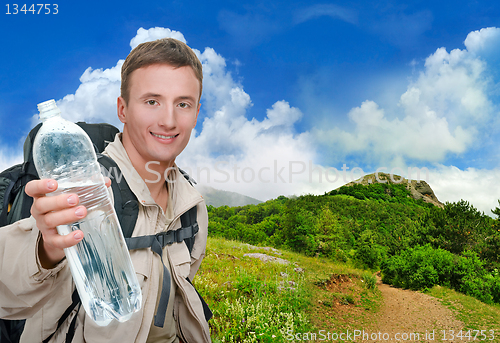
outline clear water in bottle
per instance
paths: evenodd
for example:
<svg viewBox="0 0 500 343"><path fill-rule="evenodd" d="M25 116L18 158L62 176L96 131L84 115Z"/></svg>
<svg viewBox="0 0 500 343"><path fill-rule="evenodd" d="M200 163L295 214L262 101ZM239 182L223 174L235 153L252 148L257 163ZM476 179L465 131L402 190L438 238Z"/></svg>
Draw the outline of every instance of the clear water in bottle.
<svg viewBox="0 0 500 343"><path fill-rule="evenodd" d="M78 194L81 205L87 207L87 217L74 223L57 227L58 233L64 236L75 230L81 230L84 234L83 240L76 245L65 250L71 272L86 313L99 325L106 326L114 319L122 322L128 320L141 306L142 294L116 214L110 200L90 138L79 126L61 118L53 100L39 105L41 117L44 122L35 139L33 149L33 156L40 178L52 178L58 182L58 189L49 195L68 193Z"/></svg>

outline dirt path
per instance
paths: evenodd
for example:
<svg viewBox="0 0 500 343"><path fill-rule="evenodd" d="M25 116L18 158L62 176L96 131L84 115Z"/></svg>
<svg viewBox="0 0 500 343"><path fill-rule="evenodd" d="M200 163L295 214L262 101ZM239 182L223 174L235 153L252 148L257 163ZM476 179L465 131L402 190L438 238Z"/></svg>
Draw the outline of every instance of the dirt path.
<svg viewBox="0 0 500 343"><path fill-rule="evenodd" d="M452 311L445 307L435 298L422 293L408 290L399 289L382 283L378 276L377 285L381 292L384 300L384 303L379 313L378 320L374 325L376 330L370 333L373 336L363 342L379 342L388 340L397 341L399 337L400 341L423 342L433 342L444 341L443 338L446 338L446 342L459 342L460 340L452 340L451 334L459 332L463 327L463 323L455 319ZM373 333L381 333L375 341ZM447 335L443 337L443 329Z"/></svg>

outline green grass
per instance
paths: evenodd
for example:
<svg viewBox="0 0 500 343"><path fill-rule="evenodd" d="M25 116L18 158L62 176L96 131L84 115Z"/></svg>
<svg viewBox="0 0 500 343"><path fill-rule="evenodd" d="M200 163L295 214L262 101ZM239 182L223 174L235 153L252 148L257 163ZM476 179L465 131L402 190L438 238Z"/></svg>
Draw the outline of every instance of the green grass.
<svg viewBox="0 0 500 343"><path fill-rule="evenodd" d="M463 322L466 330L486 330L489 341L490 335L489 330L494 330L495 339L491 341L500 342L500 305L498 304L488 305L474 298L455 291L445 287L436 286L428 291L428 294L437 298L446 306L453 311L457 319Z"/></svg>
<svg viewBox="0 0 500 343"><path fill-rule="evenodd" d="M361 270L323 258L309 257L280 249L281 256L262 248L252 249L248 244L217 238L209 238L207 248L206 256L194 281L196 287L212 309L214 317L209 321L213 342L290 342L290 334L326 331L358 330L375 326L383 300L376 285L376 279L370 272ZM437 298L455 314L456 318L464 323L465 330L470 330L472 338L477 332L479 340L482 329L489 342L500 341L500 305L489 305L445 287L436 286L428 290L428 294ZM291 264L285 265L269 262L265 263L258 259L245 257L245 253L258 252L288 260ZM299 266L304 272L294 271ZM489 330L494 330L493 337Z"/></svg>
<svg viewBox="0 0 500 343"><path fill-rule="evenodd" d="M216 238L209 238L205 258L194 282L197 289L207 302L214 314L210 324L213 342L287 342L290 333L316 332L321 329L331 329L333 314L340 307L349 319L355 316L362 320L355 312L359 310L362 314L377 311L380 301L371 274L347 266L323 259L309 257L286 251L281 251L282 256L263 249L254 249L243 243ZM243 256L247 253L258 252L288 260L291 264L285 265L269 262L265 263L258 259ZM348 284L350 288L331 290L331 279L339 276L352 280ZM303 271L296 271L299 266Z"/></svg>

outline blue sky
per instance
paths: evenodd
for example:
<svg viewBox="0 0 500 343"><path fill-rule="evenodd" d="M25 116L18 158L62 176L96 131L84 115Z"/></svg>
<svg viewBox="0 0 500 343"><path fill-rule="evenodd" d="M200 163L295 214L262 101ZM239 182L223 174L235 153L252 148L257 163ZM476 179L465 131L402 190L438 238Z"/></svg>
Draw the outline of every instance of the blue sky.
<svg viewBox="0 0 500 343"><path fill-rule="evenodd" d="M498 205L499 150L500 6L494 1L415 1L406 3L393 1L272 1L253 2L231 1L144 1L123 1L68 3L48 6L51 14L34 14L19 7L16 15L14 3L4 3L1 14L0 95L0 169L21 160L23 138L36 122L36 103L55 98L66 117L73 120L106 121L118 125L115 108L121 62L136 44L166 35L185 40L198 54L204 65L205 82L200 117L191 142L177 163L191 172L201 185L238 192L264 200L282 195L310 193L321 194L355 178L378 169L404 175L409 167L429 170L428 181L441 201L468 200L485 213Z"/></svg>

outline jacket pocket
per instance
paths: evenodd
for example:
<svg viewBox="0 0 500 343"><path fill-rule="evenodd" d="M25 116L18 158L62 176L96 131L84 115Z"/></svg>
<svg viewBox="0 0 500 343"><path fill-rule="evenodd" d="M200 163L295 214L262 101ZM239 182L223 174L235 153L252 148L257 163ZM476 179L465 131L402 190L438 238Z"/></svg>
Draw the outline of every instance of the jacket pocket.
<svg viewBox="0 0 500 343"><path fill-rule="evenodd" d="M151 259L148 255L152 252L147 249L141 249L139 250L130 251L130 254L134 269L141 289L144 289L144 286L150 277L151 267Z"/></svg>
<svg viewBox="0 0 500 343"><path fill-rule="evenodd" d="M175 243L167 247L168 251L168 257L173 268L181 277L185 279L189 276L191 264L191 257L188 249L185 243L181 242L182 243Z"/></svg>

